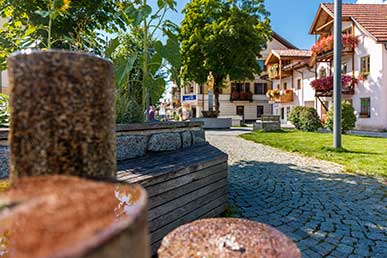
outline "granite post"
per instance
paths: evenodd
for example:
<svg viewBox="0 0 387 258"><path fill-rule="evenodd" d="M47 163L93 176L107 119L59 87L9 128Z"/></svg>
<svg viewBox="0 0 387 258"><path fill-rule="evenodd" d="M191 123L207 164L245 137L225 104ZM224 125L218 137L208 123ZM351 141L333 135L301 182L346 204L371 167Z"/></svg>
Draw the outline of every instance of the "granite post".
<svg viewBox="0 0 387 258"><path fill-rule="evenodd" d="M10 132L9 136L10 156L10 176L12 180L19 177L57 174L87 177L114 177L116 172L115 141L115 104L113 70L111 62L89 54L53 50L48 51L29 51L17 53L8 58L9 83L11 88L10 107Z"/></svg>

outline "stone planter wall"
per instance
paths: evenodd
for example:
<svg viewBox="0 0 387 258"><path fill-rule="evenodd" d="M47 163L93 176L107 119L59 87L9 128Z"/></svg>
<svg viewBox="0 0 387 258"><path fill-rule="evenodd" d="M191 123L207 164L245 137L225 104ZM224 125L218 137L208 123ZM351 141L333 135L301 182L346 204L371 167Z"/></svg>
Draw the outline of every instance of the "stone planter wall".
<svg viewBox="0 0 387 258"><path fill-rule="evenodd" d="M184 148L188 148L194 145L204 144L206 141L204 131L201 122L171 122L169 123L157 123L139 124L117 125L116 131L117 151L117 161L122 161L141 157L151 153L168 151L172 151ZM9 173L9 164L8 129L0 129L0 178L8 177Z"/></svg>

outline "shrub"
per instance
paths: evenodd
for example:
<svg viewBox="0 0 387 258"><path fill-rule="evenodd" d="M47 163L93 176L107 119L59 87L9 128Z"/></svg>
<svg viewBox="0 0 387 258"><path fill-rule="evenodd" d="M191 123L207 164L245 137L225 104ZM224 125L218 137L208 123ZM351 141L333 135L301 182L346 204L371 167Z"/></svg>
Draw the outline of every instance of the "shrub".
<svg viewBox="0 0 387 258"><path fill-rule="evenodd" d="M320 118L316 110L317 109L315 109L311 107L305 107L303 108L305 109L301 110L299 120L300 118L300 124L301 130L306 131L313 132L311 131L316 131L320 128L322 127L321 119Z"/></svg>
<svg viewBox="0 0 387 258"><path fill-rule="evenodd" d="M9 111L8 96L4 94L0 94L0 126L2 127L7 125L8 124L9 116Z"/></svg>
<svg viewBox="0 0 387 258"><path fill-rule="evenodd" d="M125 95L121 95L117 94L116 97L116 123L119 124L137 123L141 123L144 122L144 112L142 109L141 105L139 105L136 101Z"/></svg>
<svg viewBox="0 0 387 258"><path fill-rule="evenodd" d="M355 129L353 128L355 128L357 117L356 119L355 111L351 103L344 101L341 105L342 110L341 123L342 124L341 129L344 134L347 130ZM330 130L333 130L334 122L334 111L333 107L332 107L327 114L327 118L326 125Z"/></svg>
<svg viewBox="0 0 387 258"><path fill-rule="evenodd" d="M315 131L322 127L321 121L318 115L316 110L314 108L308 107L296 106L298 107L293 108L289 115L289 120L296 128L296 129L304 131Z"/></svg>
<svg viewBox="0 0 387 258"><path fill-rule="evenodd" d="M293 108L289 114L288 119L296 128L300 130L300 115L301 109L302 111L304 107L300 106L297 106Z"/></svg>

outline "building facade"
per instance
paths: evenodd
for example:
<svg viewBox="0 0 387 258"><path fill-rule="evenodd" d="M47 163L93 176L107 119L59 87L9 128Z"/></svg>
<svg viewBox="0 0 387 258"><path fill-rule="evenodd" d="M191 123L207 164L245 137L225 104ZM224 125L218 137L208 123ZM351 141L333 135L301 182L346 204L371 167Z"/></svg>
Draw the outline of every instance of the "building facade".
<svg viewBox="0 0 387 258"><path fill-rule="evenodd" d="M246 121L256 121L258 117L264 114L272 114L272 107L266 95L271 86L271 84L264 75L260 76L256 75L254 81L234 82L228 80L225 82L225 86L219 96L220 104L220 117L234 118ZM209 80L206 84L202 85L195 83L190 83L181 89L181 103L184 105L190 105L192 116L196 118L202 117L202 111L206 111L209 109L208 102L208 90L213 87L211 79L210 77ZM295 46L277 34L273 32L273 39L267 44L267 48L261 53L261 57L257 61L264 72L266 69L264 63L267 57L273 49L292 49L296 48Z"/></svg>
<svg viewBox="0 0 387 258"><path fill-rule="evenodd" d="M357 118L356 128L366 130L387 130L387 15L387 4L343 4L343 36L342 65L343 99L353 104ZM333 69L333 26L334 8L333 4L321 4L318 10L310 30L310 34L317 35L319 39L310 51L301 51L298 55L286 56L286 51L273 50L264 63L268 66L269 76L274 89L278 89L274 94L278 94L283 98L272 96L270 99L273 104L273 113L281 116L282 124L288 123L287 115L294 106L310 106L316 109L324 122L327 111L333 106L332 89L328 87L332 81ZM285 98L286 93L293 94L293 99ZM299 57L304 53L304 58ZM287 89L292 84L291 90Z"/></svg>

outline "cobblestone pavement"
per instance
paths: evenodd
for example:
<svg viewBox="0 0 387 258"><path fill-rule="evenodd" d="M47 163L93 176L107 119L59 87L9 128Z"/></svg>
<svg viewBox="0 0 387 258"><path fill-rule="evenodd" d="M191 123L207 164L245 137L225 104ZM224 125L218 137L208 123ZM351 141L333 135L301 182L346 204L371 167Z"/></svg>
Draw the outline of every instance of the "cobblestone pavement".
<svg viewBox="0 0 387 258"><path fill-rule="evenodd" d="M239 208L240 212L238 216L272 225L294 240L302 252L303 257L378 257L387 258L387 186L385 181L373 178L344 174L340 166L332 163L305 157L247 141L237 137L238 132L210 131L207 135L207 140L211 143L229 154L230 175L229 198L229 203Z"/></svg>

